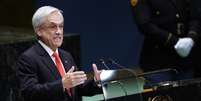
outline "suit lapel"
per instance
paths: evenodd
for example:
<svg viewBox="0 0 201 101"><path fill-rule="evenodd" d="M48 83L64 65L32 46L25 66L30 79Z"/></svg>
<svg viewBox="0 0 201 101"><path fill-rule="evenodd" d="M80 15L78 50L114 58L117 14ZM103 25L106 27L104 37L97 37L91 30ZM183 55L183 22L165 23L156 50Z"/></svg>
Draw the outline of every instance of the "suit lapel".
<svg viewBox="0 0 201 101"><path fill-rule="evenodd" d="M48 69L49 69L56 79L61 78L61 76L58 71L57 68L52 60L50 56L43 56L42 59L43 61L46 65Z"/></svg>
<svg viewBox="0 0 201 101"><path fill-rule="evenodd" d="M58 51L62 62L66 72L68 72L68 71L72 66L74 64L71 64L69 57L65 55L61 50L60 52L60 48ZM75 99L74 96L75 98L75 87L71 88L71 90L72 98Z"/></svg>
<svg viewBox="0 0 201 101"><path fill-rule="evenodd" d="M49 55L45 50L46 49L42 49L44 48L38 43L37 42L36 49L37 52L41 58L43 62L51 72L52 74L52 76L53 74L56 79L61 78L61 77L54 63Z"/></svg>
<svg viewBox="0 0 201 101"><path fill-rule="evenodd" d="M65 54L61 52L59 48L58 53L59 51L59 55L63 64L65 71L68 72L68 71L71 67L70 61L69 61L68 57L64 55Z"/></svg>

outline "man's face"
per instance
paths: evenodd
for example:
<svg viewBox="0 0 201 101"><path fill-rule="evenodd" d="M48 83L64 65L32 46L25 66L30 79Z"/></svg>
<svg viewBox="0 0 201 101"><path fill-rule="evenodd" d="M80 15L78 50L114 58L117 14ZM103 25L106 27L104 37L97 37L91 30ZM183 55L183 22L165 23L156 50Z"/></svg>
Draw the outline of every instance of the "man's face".
<svg viewBox="0 0 201 101"><path fill-rule="evenodd" d="M54 12L53 12L45 18L45 20L43 24L39 26L38 31L37 29L37 34L39 37L41 41L42 41L54 51L56 50L56 48L60 47L63 41L63 19L61 15L56 11Z"/></svg>

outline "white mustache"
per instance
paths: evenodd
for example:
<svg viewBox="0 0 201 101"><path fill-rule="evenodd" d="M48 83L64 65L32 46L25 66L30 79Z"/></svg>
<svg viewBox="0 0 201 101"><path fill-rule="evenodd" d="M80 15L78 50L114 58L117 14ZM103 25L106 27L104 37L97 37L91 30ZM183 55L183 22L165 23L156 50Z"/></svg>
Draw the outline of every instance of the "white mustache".
<svg viewBox="0 0 201 101"><path fill-rule="evenodd" d="M61 35L63 33L55 32L55 35Z"/></svg>

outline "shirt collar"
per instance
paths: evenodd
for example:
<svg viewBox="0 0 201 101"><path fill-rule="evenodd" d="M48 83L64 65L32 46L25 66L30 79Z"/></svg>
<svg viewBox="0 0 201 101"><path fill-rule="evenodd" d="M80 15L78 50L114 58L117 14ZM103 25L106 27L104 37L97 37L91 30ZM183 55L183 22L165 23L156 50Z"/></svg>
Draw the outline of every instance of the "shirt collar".
<svg viewBox="0 0 201 101"><path fill-rule="evenodd" d="M39 44L43 47L50 56L52 56L54 52L53 50L40 40L38 40ZM57 55L58 53L59 55L58 51L58 47L56 50Z"/></svg>

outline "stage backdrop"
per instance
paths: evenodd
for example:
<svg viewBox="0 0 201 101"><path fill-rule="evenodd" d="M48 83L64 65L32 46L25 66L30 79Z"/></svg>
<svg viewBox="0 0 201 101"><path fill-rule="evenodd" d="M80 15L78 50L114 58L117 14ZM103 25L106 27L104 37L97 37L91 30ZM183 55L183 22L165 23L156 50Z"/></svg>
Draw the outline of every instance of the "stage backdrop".
<svg viewBox="0 0 201 101"><path fill-rule="evenodd" d="M138 66L139 57L140 53L141 45L143 38L139 33L133 20L129 3L129 0L36 0L35 4L37 5L35 9L41 6L46 5L51 5L57 7L62 10L65 18L65 33L76 33L80 34L81 54L81 62L80 66L86 71L91 71L91 63L95 62L100 64L99 59L103 58L110 67L110 63L107 63L107 59L110 58L114 59L115 61L124 66L130 68ZM103 65L99 64L99 67L103 67ZM117 67L113 66L111 68L115 69Z"/></svg>

